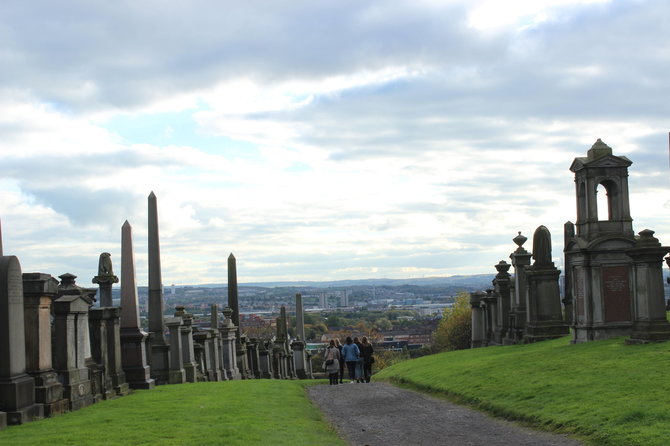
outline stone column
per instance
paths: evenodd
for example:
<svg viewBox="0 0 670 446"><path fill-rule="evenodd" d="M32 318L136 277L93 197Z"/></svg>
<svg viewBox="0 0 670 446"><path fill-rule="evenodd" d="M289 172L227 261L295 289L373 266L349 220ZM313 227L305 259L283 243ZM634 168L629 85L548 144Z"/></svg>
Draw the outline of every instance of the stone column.
<svg viewBox="0 0 670 446"><path fill-rule="evenodd" d="M518 247L510 256L515 271L514 278L514 286L515 292L513 296L510 311L510 326L507 338L505 340L504 344L511 344L523 341L526 318L526 302L527 288L525 267L531 264L531 254L523 248L523 245L528 239L519 232L513 240Z"/></svg>
<svg viewBox="0 0 670 446"><path fill-rule="evenodd" d="M494 335L495 340L497 344L503 344L503 341L508 331L509 327L510 295L510 287L511 277L508 272L511 266L502 259L495 267L498 273L493 281L498 301L496 307L498 313L497 316L497 320L499 324Z"/></svg>
<svg viewBox="0 0 670 446"><path fill-rule="evenodd" d="M664 298L664 288L662 271L663 257L670 251L670 247L661 246L659 240L653 236L654 232L648 229L640 232L634 248L627 250L626 254L633 259L634 265L635 290L633 301L634 311L633 318L633 330L630 338L626 343L633 344L670 340L670 324L667 319Z"/></svg>
<svg viewBox="0 0 670 446"><path fill-rule="evenodd" d="M140 329L140 324L135 269L135 265L132 234L132 228L127 220L122 227L122 238L121 247L122 255L121 262L122 266L121 279L121 308L120 331L121 353L122 368L125 374L129 386L134 389L152 389L155 385L155 381L150 376L150 369L146 360L147 356L146 348L147 334Z"/></svg>
<svg viewBox="0 0 670 446"><path fill-rule="evenodd" d="M247 350L247 339L246 335L242 334L239 339L239 343L236 344L236 350L237 363L242 379L251 379L252 377L250 370L248 357Z"/></svg>
<svg viewBox="0 0 670 446"><path fill-rule="evenodd" d="M170 349L170 362L168 384L180 384L186 382L185 377L185 371L183 367L181 336L180 330L182 325L182 317L172 317L164 319L165 325L168 327L170 335L170 341L169 345Z"/></svg>
<svg viewBox="0 0 670 446"><path fill-rule="evenodd" d="M149 284L148 288L149 318L149 328L151 347L151 374L158 384L168 383L170 365L169 354L170 348L164 337L164 306L163 297L159 239L157 205L157 200L155 195L152 191L148 198L148 268Z"/></svg>
<svg viewBox="0 0 670 446"><path fill-rule="evenodd" d="M193 317L185 311L185 307L180 305L181 306L176 306L174 316L182 318L182 325L180 328L181 337L182 361L183 368L185 372L185 378L187 382L197 382L197 366L198 364L196 360L193 329L192 325Z"/></svg>
<svg viewBox="0 0 670 446"><path fill-rule="evenodd" d="M6 414L6 422L12 425L21 424L43 418L43 405L35 403L35 382L32 376L26 374L26 353L23 284L21 268L18 258L14 256L0 256L0 406ZM4 424L5 416L0 422Z"/></svg>
<svg viewBox="0 0 670 446"><path fill-rule="evenodd" d="M208 355L211 361L210 380L213 381L221 381L226 380L224 371L221 366L219 331L215 329L210 329L206 330L210 337L210 341L208 345Z"/></svg>
<svg viewBox="0 0 670 446"><path fill-rule="evenodd" d="M92 283L99 285L100 307L113 307L112 292L112 285L119 282L118 277L113 274L111 256L109 253L105 252L100 254L99 262L98 275L92 279Z"/></svg>
<svg viewBox="0 0 670 446"><path fill-rule="evenodd" d="M241 378L239 370L237 366L236 349L236 328L231 319L232 313L232 308L226 307L223 311L225 318L222 325L219 328L221 338L223 355L222 356L224 366L228 379L239 379Z"/></svg>
<svg viewBox="0 0 670 446"><path fill-rule="evenodd" d="M0 257L4 255L3 252L2 234L1 222L1 218L0 221Z"/></svg>
<svg viewBox="0 0 670 446"><path fill-rule="evenodd" d="M497 302L498 298L494 293L494 289L486 289L486 295L482 299L485 317L485 339L484 344L486 346L495 344L494 336L498 326L497 319Z"/></svg>
<svg viewBox="0 0 670 446"><path fill-rule="evenodd" d="M471 348L475 348L482 347L484 344L485 335L484 330L484 311L481 305L482 300L485 296L484 292L478 291L480 292L470 293L470 302L472 310L472 333Z"/></svg>
<svg viewBox="0 0 670 446"><path fill-rule="evenodd" d="M572 257L568 252L568 246L575 236L575 231L574 224L569 221L564 224L564 285L563 283L564 297L562 300L564 308L564 320L568 326L572 326L574 319L573 292L572 282L573 284Z"/></svg>
<svg viewBox="0 0 670 446"><path fill-rule="evenodd" d="M50 275L39 273L24 273L22 277L23 283L26 349L26 370L35 380L35 398L37 403L44 405L44 417L51 417L67 412L68 408L68 400L63 398L63 388L52 366L52 350L51 315L52 300L56 298L58 289L58 281Z"/></svg>
<svg viewBox="0 0 670 446"><path fill-rule="evenodd" d="M298 340L302 341L306 341L305 337L304 322L304 313L302 296L299 292L296 296L296 336ZM346 297L346 290L345 295Z"/></svg>

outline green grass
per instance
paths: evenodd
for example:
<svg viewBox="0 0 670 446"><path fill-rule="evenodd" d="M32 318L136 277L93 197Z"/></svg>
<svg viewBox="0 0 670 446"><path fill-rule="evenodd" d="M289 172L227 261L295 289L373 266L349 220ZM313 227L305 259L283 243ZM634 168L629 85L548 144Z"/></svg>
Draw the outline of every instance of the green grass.
<svg viewBox="0 0 670 446"><path fill-rule="evenodd" d="M203 445L223 444L230 445L268 444L277 445L346 445L323 419L321 414L307 399L304 381L253 380L161 386L149 391L138 391L128 396L104 402L60 416L19 426L12 426L0 432L0 445L9 445L182 445L186 444Z"/></svg>
<svg viewBox="0 0 670 446"><path fill-rule="evenodd" d="M373 379L389 381L446 397L454 401L467 404L497 416L522 421L540 428L573 434L592 443L606 445L669 445L670 439L670 342L630 346L624 344L624 338L570 345L567 337L528 345L495 347L449 352L419 358L397 364L379 372Z"/></svg>

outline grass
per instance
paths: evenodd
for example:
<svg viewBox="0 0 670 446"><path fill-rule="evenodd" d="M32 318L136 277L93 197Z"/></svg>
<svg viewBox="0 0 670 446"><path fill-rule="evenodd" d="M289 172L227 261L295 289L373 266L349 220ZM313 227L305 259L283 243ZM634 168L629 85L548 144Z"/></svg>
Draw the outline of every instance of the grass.
<svg viewBox="0 0 670 446"><path fill-rule="evenodd" d="M250 380L161 386L149 391L138 391L126 397L102 402L78 411L53 418L18 426L12 426L0 432L0 444L5 445L152 445L215 444L238 445L262 444L283 445L345 445L307 398L304 381Z"/></svg>
<svg viewBox="0 0 670 446"><path fill-rule="evenodd" d="M624 338L570 345L567 337L555 340L526 345L493 347L442 353L400 363L383 370L374 376L374 380L385 380L442 396L508 419L518 420L543 429L572 434L591 443L605 445L670 445L670 380L667 375L670 365L670 342L630 346L624 344Z"/></svg>

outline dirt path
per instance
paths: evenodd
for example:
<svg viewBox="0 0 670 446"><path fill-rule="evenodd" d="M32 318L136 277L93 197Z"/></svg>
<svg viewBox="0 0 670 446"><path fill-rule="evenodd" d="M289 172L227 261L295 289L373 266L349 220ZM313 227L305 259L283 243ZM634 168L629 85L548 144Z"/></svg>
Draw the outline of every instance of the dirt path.
<svg viewBox="0 0 670 446"><path fill-rule="evenodd" d="M401 445L484 445L488 446L507 445L577 446L583 444L564 436L531 430L512 423L492 418L474 410L453 404L447 401L382 383L358 384L347 384L335 386L321 385L308 387L309 397L322 411L340 435L352 445L386 446Z"/></svg>

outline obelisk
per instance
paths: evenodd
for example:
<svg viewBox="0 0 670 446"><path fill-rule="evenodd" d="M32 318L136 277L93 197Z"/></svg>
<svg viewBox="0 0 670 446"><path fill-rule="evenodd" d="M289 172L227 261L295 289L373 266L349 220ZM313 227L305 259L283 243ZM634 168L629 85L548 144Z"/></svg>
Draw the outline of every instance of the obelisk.
<svg viewBox="0 0 670 446"><path fill-rule="evenodd" d="M164 384L169 382L169 346L166 341L164 333L164 305L163 301L160 254L158 225L157 204L156 197L152 190L148 198L148 274L149 284L148 288L149 318L149 328L151 348L151 359L150 363L152 376L158 384Z"/></svg>
<svg viewBox="0 0 670 446"><path fill-rule="evenodd" d="M132 235L132 228L127 220L122 227L121 256L121 315L120 328L122 366L128 383L132 389L149 389L154 387L155 381L150 376L150 369L147 363L146 346L147 334L140 329L140 323L134 254Z"/></svg>
<svg viewBox="0 0 670 446"><path fill-rule="evenodd" d="M232 252L228 258L228 305L232 310L231 320L237 328L237 343L240 343L240 335L241 333L239 321L238 287L237 283L236 260Z"/></svg>
<svg viewBox="0 0 670 446"><path fill-rule="evenodd" d="M1 256L5 255L3 253L2 236L2 232L1 219L0 221L0 256Z"/></svg>
<svg viewBox="0 0 670 446"><path fill-rule="evenodd" d="M296 299L296 335L300 341L305 341L304 320L304 315L303 302L301 294L297 293L295 297Z"/></svg>

